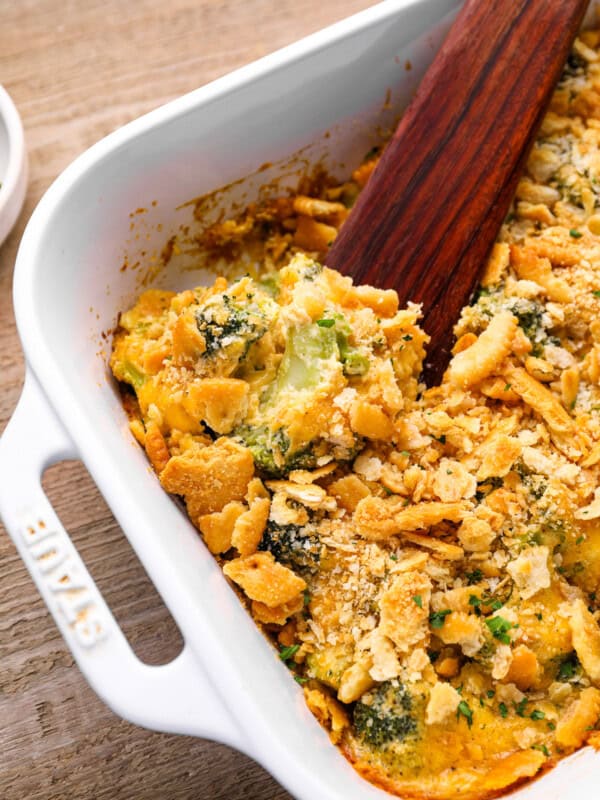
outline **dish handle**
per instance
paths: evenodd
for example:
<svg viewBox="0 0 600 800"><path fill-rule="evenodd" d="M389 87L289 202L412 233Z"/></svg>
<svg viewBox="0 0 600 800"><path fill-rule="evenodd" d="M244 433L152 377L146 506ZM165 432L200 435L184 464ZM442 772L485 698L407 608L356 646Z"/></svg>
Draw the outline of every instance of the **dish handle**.
<svg viewBox="0 0 600 800"><path fill-rule="evenodd" d="M49 465L61 460L80 458L77 449L54 413L33 374L28 370L19 403L0 440L0 515L79 667L92 687L114 712L136 724L159 731L194 735L216 740L245 751L241 733L210 683L202 667L187 644L176 658L166 665L150 666L138 660L40 485L42 474Z"/></svg>

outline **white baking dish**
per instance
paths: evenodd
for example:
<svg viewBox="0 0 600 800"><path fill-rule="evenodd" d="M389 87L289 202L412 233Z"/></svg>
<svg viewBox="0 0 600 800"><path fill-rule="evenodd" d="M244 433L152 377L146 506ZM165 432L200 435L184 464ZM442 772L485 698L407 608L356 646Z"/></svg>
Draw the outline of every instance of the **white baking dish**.
<svg viewBox="0 0 600 800"><path fill-rule="evenodd" d="M84 674L101 697L121 716L152 729L197 735L228 743L260 761L295 797L310 800L368 800L388 796L356 775L306 709L300 690L246 613L186 517L160 487L140 448L134 444L106 365L111 340L105 336L139 290L138 261L152 262L170 236L193 221L193 207L184 202L251 174L220 197L226 207L243 197L246 203L280 168L256 169L300 150L307 163L324 154L329 167L345 175L376 140L372 131L391 124L407 100L448 26L459 0L390 0L161 108L109 136L80 157L54 182L31 218L18 253L14 291L16 314L27 362L27 379L19 405L0 442L0 514ZM137 660L40 487L40 474L51 462L80 457L92 475L179 626L186 642L182 654L166 666L150 667ZM588 750L573 756L541 780L513 794L521 798L598 798L600 757ZM155 275L154 284L179 288L201 281L203 275L187 271L182 257Z"/></svg>

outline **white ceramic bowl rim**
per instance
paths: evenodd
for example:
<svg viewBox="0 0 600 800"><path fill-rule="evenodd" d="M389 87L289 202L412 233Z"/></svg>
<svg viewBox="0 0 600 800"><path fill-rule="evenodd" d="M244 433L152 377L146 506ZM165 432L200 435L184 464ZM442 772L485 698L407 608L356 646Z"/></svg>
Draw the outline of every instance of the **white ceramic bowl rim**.
<svg viewBox="0 0 600 800"><path fill-rule="evenodd" d="M12 99L4 87L0 84L0 114L8 136L8 158L6 172L2 179L2 185L0 189L0 244L12 228L21 210L25 196L26 178L26 149L23 128L20 116Z"/></svg>

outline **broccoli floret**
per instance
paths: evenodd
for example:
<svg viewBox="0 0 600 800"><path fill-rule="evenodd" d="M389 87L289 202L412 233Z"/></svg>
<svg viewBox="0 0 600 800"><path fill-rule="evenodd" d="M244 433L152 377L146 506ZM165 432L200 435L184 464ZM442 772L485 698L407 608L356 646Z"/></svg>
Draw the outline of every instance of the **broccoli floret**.
<svg viewBox="0 0 600 800"><path fill-rule="evenodd" d="M290 440L282 429L273 431L266 425L255 427L245 425L237 428L235 434L252 453L256 467L272 477L282 477L294 469L311 469L316 466L318 455L310 446L290 453Z"/></svg>
<svg viewBox="0 0 600 800"><path fill-rule="evenodd" d="M534 301L521 298L510 305L509 309L516 317L519 325L527 337L534 343L545 333L542 327L542 319L543 309L541 305Z"/></svg>
<svg viewBox="0 0 600 800"><path fill-rule="evenodd" d="M351 328L344 316L340 314L336 314L331 316L334 323L333 327L336 337L336 342L339 352L339 358L343 365L344 374L349 377L354 376L361 376L367 373L369 368L369 362L368 357L357 348L348 343L351 336Z"/></svg>
<svg viewBox="0 0 600 800"><path fill-rule="evenodd" d="M293 441L298 439L298 431L294 437L281 421L273 428L269 420L282 420L291 404L303 404L309 416L314 408L312 397L321 394L326 395L328 382L343 369L339 337L345 335L338 332L337 326L338 320L326 317L314 323L308 323L291 330L288 335L284 353L274 380L267 388L261 399L258 424L246 424L237 428L234 432L252 452L257 467L272 476L284 476L292 470L302 468L309 469L317 466L320 458L329 457L339 460L351 460L362 448L362 440L349 431L346 443L329 443L326 433L295 445ZM347 338L344 338L347 358L356 355L347 345ZM353 360L353 368L357 369L358 360Z"/></svg>
<svg viewBox="0 0 600 800"><path fill-rule="evenodd" d="M359 738L369 745L379 748L393 742L401 742L417 732L417 723L413 712L413 702L411 696L401 682L395 680L385 682L366 694L355 704L353 712L353 720L355 731Z"/></svg>
<svg viewBox="0 0 600 800"><path fill-rule="evenodd" d="M204 362L210 362L219 359L222 370L224 362L229 362L228 374L234 371L239 364L246 359L252 346L266 334L274 317L276 306L264 292L260 291L247 279L241 279L244 283L243 291L241 282L234 284L228 292L215 294L202 304L195 314L197 328L204 341L204 351L201 357Z"/></svg>
<svg viewBox="0 0 600 800"><path fill-rule="evenodd" d="M298 572L308 571L312 573L318 570L322 546L314 525L309 523L303 526L294 524L279 524L269 519L258 548L259 550L271 552L275 559L279 562Z"/></svg>

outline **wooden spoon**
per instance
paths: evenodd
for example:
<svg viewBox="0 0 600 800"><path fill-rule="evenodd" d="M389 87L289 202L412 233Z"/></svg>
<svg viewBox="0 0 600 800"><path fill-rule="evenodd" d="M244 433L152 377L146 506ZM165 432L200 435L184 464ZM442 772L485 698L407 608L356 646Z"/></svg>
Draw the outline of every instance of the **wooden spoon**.
<svg viewBox="0 0 600 800"><path fill-rule="evenodd" d="M326 264L352 277L355 281L398 290L401 306L411 301L423 304L423 326L431 338L423 376L430 385L439 381L449 361L453 338L452 330L463 306L471 300L487 256L509 208L523 164L584 14L589 0L467 0L368 182L327 256Z"/></svg>

